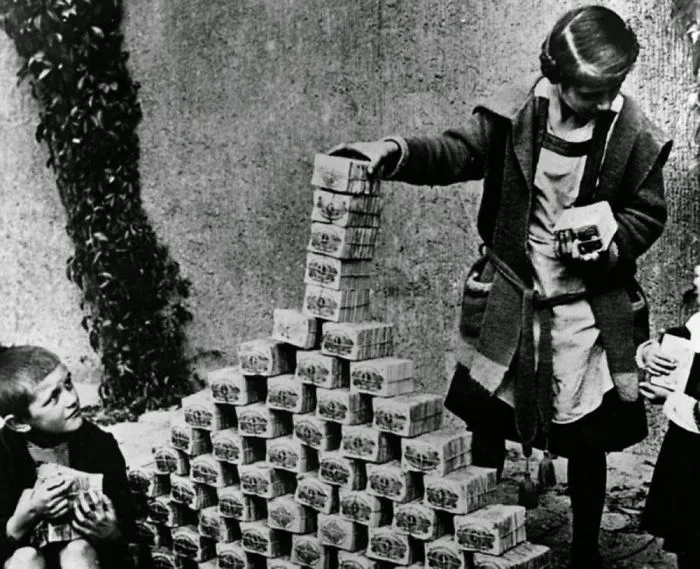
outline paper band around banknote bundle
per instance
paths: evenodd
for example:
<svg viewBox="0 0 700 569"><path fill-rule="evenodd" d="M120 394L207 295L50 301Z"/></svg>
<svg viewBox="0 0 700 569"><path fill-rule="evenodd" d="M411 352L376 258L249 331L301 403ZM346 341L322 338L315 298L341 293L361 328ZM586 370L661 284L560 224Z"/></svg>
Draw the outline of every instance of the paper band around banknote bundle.
<svg viewBox="0 0 700 569"><path fill-rule="evenodd" d="M379 179L367 176L367 168L369 161L317 153L314 157L314 166L311 181L312 186L329 189L341 193L356 194L379 195L381 185Z"/></svg>
<svg viewBox="0 0 700 569"><path fill-rule="evenodd" d="M311 215L311 221L331 224L343 227L379 227L381 210L383 205L381 197L375 196L341 194L317 188L313 193L313 207Z"/></svg>
<svg viewBox="0 0 700 569"><path fill-rule="evenodd" d="M366 491L376 496L386 498L398 503L408 502L422 495L422 479L416 472L406 471L401 468L400 461L395 460L381 464L367 463L367 484Z"/></svg>
<svg viewBox="0 0 700 569"><path fill-rule="evenodd" d="M402 468L419 472L443 476L471 464L471 433L460 428L449 428L428 433L415 437L401 439L401 456Z"/></svg>
<svg viewBox="0 0 700 569"><path fill-rule="evenodd" d="M336 449L340 443L340 425L336 423L332 423L316 416L314 412L292 416L294 428L293 436L304 444L318 451L324 451Z"/></svg>
<svg viewBox="0 0 700 569"><path fill-rule="evenodd" d="M398 457L398 449L392 444L387 433L379 431L371 426L371 424L365 424L363 425L353 425L343 426L340 450L343 455L348 457L361 459L370 462L379 463L383 463Z"/></svg>
<svg viewBox="0 0 700 569"><path fill-rule="evenodd" d="M207 378L213 399L216 403L232 405L246 405L260 401L264 399L264 391L263 386L258 379L245 376L242 372L240 366L231 366L211 371L207 374Z"/></svg>
<svg viewBox="0 0 700 569"><path fill-rule="evenodd" d="M380 527L370 527L369 530L367 553L369 557L382 561L386 561L400 565L409 565L413 562L414 556L414 550L411 546L408 536L399 533L390 526L384 526Z"/></svg>
<svg viewBox="0 0 700 569"><path fill-rule="evenodd" d="M291 560L295 563L313 569L327 569L328 565L328 554L316 535L300 535L294 534L292 537L292 545Z"/></svg>
<svg viewBox="0 0 700 569"><path fill-rule="evenodd" d="M282 375L268 378L267 387L268 387L267 406L272 409L280 410L298 414L312 411L315 407L316 403L315 392L312 387L299 381L294 374L284 374Z"/></svg>
<svg viewBox="0 0 700 569"><path fill-rule="evenodd" d="M292 480L283 473L272 467L267 463L260 462L248 465L240 465L238 468L241 488L244 493L270 499L283 495L293 490L294 486Z"/></svg>
<svg viewBox="0 0 700 569"><path fill-rule="evenodd" d="M318 473L319 479L330 484L354 490L365 488L366 482L366 471L365 464L361 461L344 456L339 451L320 452Z"/></svg>
<svg viewBox="0 0 700 569"><path fill-rule="evenodd" d="M292 495L285 495L271 500L268 505L268 526L279 529L292 533L306 534L315 531L316 527L316 517L309 508L295 501Z"/></svg>
<svg viewBox="0 0 700 569"><path fill-rule="evenodd" d="M297 352L297 360L295 372L295 377L302 382L320 387L331 389L342 387L348 387L350 383L349 374L349 362L336 357L322 354L319 349L311 351L301 351Z"/></svg>
<svg viewBox="0 0 700 569"><path fill-rule="evenodd" d="M305 271L304 284L315 285L337 290L358 289L366 289L370 288L372 273L372 262L367 260L344 260L321 254L308 252Z"/></svg>
<svg viewBox="0 0 700 569"><path fill-rule="evenodd" d="M350 362L350 390L377 396L384 397L391 397L413 393L415 389L413 360L390 356L386 357L367 360Z"/></svg>
<svg viewBox="0 0 700 569"><path fill-rule="evenodd" d="M242 546L246 552L256 554L268 558L279 556L284 553L282 541L282 537L279 531L268 527L264 522L241 522L240 526Z"/></svg>
<svg viewBox="0 0 700 569"><path fill-rule="evenodd" d="M295 499L300 503L322 513L332 513L336 506L337 502L337 489L331 485L321 481L316 472L311 472L302 474L297 477L297 486L295 492Z"/></svg>
<svg viewBox="0 0 700 569"><path fill-rule="evenodd" d="M271 338L265 338L243 342L238 347L238 355L241 372L245 375L260 376L273 376L293 372L294 362L294 350L287 344Z"/></svg>
<svg viewBox="0 0 700 569"><path fill-rule="evenodd" d="M256 521L262 518L264 514L264 509L263 504L255 500L254 496L244 493L239 483L222 488L217 489L218 502L218 506L222 516L241 521Z"/></svg>

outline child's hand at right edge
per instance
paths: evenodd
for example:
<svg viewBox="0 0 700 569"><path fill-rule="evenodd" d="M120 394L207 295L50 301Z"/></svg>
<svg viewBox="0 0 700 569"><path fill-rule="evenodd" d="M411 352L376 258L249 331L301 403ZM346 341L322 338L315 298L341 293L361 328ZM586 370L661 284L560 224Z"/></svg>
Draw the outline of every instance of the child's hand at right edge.
<svg viewBox="0 0 700 569"><path fill-rule="evenodd" d="M651 340L639 346L637 354L637 363L640 369L645 372L645 378L665 376L669 374L677 367L678 363L674 358L664 353L658 341ZM640 393L652 403L661 403L665 401L672 392L672 390L653 383L647 379L639 383Z"/></svg>
<svg viewBox="0 0 700 569"><path fill-rule="evenodd" d="M369 158L368 173L371 177L380 175L387 164L395 164L399 159L401 155L401 147L397 142L390 140L375 140L377 141L346 143L340 144L331 149L328 153L332 155L347 152L356 152Z"/></svg>
<svg viewBox="0 0 700 569"><path fill-rule="evenodd" d="M653 340L640 345L639 362L640 366L649 376L656 377L670 374L677 366L678 362L674 358L664 353L658 341Z"/></svg>

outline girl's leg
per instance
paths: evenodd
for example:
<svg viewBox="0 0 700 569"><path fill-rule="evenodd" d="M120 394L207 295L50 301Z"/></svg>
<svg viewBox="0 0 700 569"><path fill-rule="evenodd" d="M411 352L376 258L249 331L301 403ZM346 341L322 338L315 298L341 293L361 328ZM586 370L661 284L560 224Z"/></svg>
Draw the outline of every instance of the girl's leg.
<svg viewBox="0 0 700 569"><path fill-rule="evenodd" d="M43 555L36 549L32 547L21 547L14 552L5 562L4 569L45 569L45 561Z"/></svg>
<svg viewBox="0 0 700 569"><path fill-rule="evenodd" d="M484 431L473 431L471 447L472 457L472 464L476 466L492 468L497 468L497 477L499 482L504 466L506 450L504 437L500 434L484 430Z"/></svg>
<svg viewBox="0 0 700 569"><path fill-rule="evenodd" d="M76 539L66 544L59 553L59 560L61 569L99 569L99 565L97 553L93 546L86 539Z"/></svg>
<svg viewBox="0 0 700 569"><path fill-rule="evenodd" d="M572 530L571 567L593 569L600 564L599 546L598 540L606 492L607 470L606 453L601 450L582 447L574 449L568 461L568 481L572 510L573 525Z"/></svg>

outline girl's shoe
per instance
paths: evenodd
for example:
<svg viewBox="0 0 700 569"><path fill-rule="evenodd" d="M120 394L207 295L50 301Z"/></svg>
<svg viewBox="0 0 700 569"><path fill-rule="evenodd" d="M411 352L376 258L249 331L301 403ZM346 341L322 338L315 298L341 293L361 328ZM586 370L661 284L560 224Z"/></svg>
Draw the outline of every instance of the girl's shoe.
<svg viewBox="0 0 700 569"><path fill-rule="evenodd" d="M598 552L588 552L584 553L576 552L572 552L570 559L569 569L604 569L602 558Z"/></svg>

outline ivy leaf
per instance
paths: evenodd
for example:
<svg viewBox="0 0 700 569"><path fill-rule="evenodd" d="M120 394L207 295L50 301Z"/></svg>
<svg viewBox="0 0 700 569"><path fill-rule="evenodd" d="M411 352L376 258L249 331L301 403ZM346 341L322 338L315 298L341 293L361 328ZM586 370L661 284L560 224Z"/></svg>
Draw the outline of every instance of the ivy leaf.
<svg viewBox="0 0 700 569"><path fill-rule="evenodd" d="M43 51L38 51L38 52L31 56L27 62L27 66L31 66L34 63L43 61L45 59L46 55Z"/></svg>
<svg viewBox="0 0 700 569"><path fill-rule="evenodd" d="M89 341L89 343L91 347L94 351L98 351L99 349L99 338L97 334L94 330L91 330L88 335Z"/></svg>

